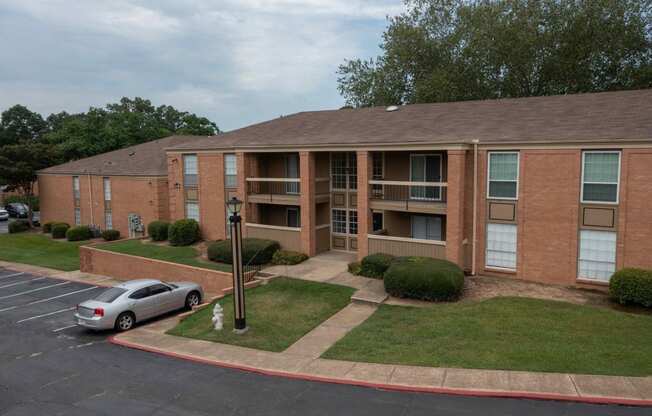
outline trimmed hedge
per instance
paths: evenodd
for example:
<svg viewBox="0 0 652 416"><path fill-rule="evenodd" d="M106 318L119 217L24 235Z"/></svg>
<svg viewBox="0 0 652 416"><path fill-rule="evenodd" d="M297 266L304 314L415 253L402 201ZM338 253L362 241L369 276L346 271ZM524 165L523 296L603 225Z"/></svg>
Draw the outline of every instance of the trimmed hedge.
<svg viewBox="0 0 652 416"><path fill-rule="evenodd" d="M192 219L181 219L170 225L168 231L168 237L171 246L188 246L193 244L200 239L200 228L198 222Z"/></svg>
<svg viewBox="0 0 652 416"><path fill-rule="evenodd" d="M149 236L152 241L166 241L168 238L168 232L170 225L170 223L163 221L154 221L149 224L147 228L147 232Z"/></svg>
<svg viewBox="0 0 652 416"><path fill-rule="evenodd" d="M277 250L273 255L272 259L272 263L276 265L295 265L301 263L309 258L306 254L298 252L286 250Z"/></svg>
<svg viewBox="0 0 652 416"><path fill-rule="evenodd" d="M61 239L66 238L66 234L68 230L71 227L66 223L54 223L51 228L52 238L57 239Z"/></svg>
<svg viewBox="0 0 652 416"><path fill-rule="evenodd" d="M462 293L464 284L464 273L455 263L444 260L422 257L403 257L394 260L384 275L384 282L385 290L392 296L433 301L450 301L458 299Z"/></svg>
<svg viewBox="0 0 652 416"><path fill-rule="evenodd" d="M84 241L93 238L93 233L89 226L77 226L68 229L65 234L68 241Z"/></svg>
<svg viewBox="0 0 652 416"><path fill-rule="evenodd" d="M610 280L609 289L610 297L615 301L621 304L635 304L647 307L652 307L652 270L648 270L633 268L624 268L613 274Z"/></svg>
<svg viewBox="0 0 652 416"><path fill-rule="evenodd" d="M348 272L354 275L360 275L361 269L361 263L359 262L352 262L348 264Z"/></svg>
<svg viewBox="0 0 652 416"><path fill-rule="evenodd" d="M277 241L253 238L244 238L243 243L242 256L243 264L260 265L270 263L274 255L280 248L280 244ZM232 258L231 239L223 240L211 243L208 247L208 258L213 261L229 264L232 264Z"/></svg>
<svg viewBox="0 0 652 416"><path fill-rule="evenodd" d="M110 229L106 230L105 230L101 233L101 237L106 241L114 241L120 239L120 234L119 230Z"/></svg>
<svg viewBox="0 0 652 416"><path fill-rule="evenodd" d="M9 233L11 234L23 232L28 231L30 228L29 222L26 220L19 220L21 219L14 221L9 223L8 228Z"/></svg>
<svg viewBox="0 0 652 416"><path fill-rule="evenodd" d="M388 254L380 253L365 256L361 262L361 269L359 274L366 277L376 278L381 279L386 271L390 266L393 260L394 260L394 256Z"/></svg>
<svg viewBox="0 0 652 416"><path fill-rule="evenodd" d="M53 221L52 221L44 224L43 223L42 229L43 233L47 233L48 234L52 232L52 226L58 223L59 222Z"/></svg>

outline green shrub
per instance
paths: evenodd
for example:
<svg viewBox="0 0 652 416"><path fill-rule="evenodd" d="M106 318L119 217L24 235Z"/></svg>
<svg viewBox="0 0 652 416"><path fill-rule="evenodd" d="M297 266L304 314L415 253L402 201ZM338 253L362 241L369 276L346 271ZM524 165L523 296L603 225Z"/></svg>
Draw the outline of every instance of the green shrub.
<svg viewBox="0 0 652 416"><path fill-rule="evenodd" d="M61 239L66 238L66 234L67 232L70 227L67 223L56 223L52 225L51 229L52 237L55 239Z"/></svg>
<svg viewBox="0 0 652 416"><path fill-rule="evenodd" d="M4 198L4 204L6 205L10 203L23 203L29 206L31 206L33 211L40 211L39 197L35 196L29 197L17 195L12 195Z"/></svg>
<svg viewBox="0 0 652 416"><path fill-rule="evenodd" d="M175 222L169 226L168 235L171 246L188 246L193 244L200 239L200 228L198 222L192 219L183 219Z"/></svg>
<svg viewBox="0 0 652 416"><path fill-rule="evenodd" d="M114 241L120 239L120 234L119 230L110 229L106 230L105 230L101 233L101 237L106 241Z"/></svg>
<svg viewBox="0 0 652 416"><path fill-rule="evenodd" d="M615 301L622 304L635 304L647 307L652 307L652 270L648 270L632 268L626 268L620 270L613 274L610 280L609 289L610 297Z"/></svg>
<svg viewBox="0 0 652 416"><path fill-rule="evenodd" d="M295 265L301 263L309 258L306 254L298 252L286 250L278 250L273 254L272 259L272 263L276 265Z"/></svg>
<svg viewBox="0 0 652 416"><path fill-rule="evenodd" d="M384 275L384 281L385 289L390 295L398 297L435 301L447 301L459 299L464 285L464 275L462 270L454 263L444 260L421 257L403 257L394 260Z"/></svg>
<svg viewBox="0 0 652 416"><path fill-rule="evenodd" d="M168 238L168 232L170 225L168 222L162 221L154 221L148 224L147 231L149 236L152 241L166 241Z"/></svg>
<svg viewBox="0 0 652 416"><path fill-rule="evenodd" d="M91 239L93 236L91 229L87 226L78 226L67 229L65 236L68 241L82 241Z"/></svg>
<svg viewBox="0 0 652 416"><path fill-rule="evenodd" d="M274 255L280 248L279 243L275 241L255 238L244 238L243 243L242 256L243 264L259 265L269 263L272 259ZM208 258L213 261L229 264L232 264L232 259L231 240L223 240L211 243L208 247Z"/></svg>
<svg viewBox="0 0 652 416"><path fill-rule="evenodd" d="M384 273L390 266L394 258L394 256L388 254L380 253L372 254L367 256L362 259L361 266L360 275L373 278L383 278Z"/></svg>
<svg viewBox="0 0 652 416"><path fill-rule="evenodd" d="M8 228L9 233L13 234L28 231L30 228L29 222L26 220L22 220L20 219L9 223Z"/></svg>
<svg viewBox="0 0 652 416"><path fill-rule="evenodd" d="M361 269L361 263L359 262L352 262L348 264L348 272L354 275L360 275Z"/></svg>
<svg viewBox="0 0 652 416"><path fill-rule="evenodd" d="M48 234L52 232L52 226L58 223L59 222L53 221L52 221L44 224L43 223L42 229L43 233L48 233Z"/></svg>

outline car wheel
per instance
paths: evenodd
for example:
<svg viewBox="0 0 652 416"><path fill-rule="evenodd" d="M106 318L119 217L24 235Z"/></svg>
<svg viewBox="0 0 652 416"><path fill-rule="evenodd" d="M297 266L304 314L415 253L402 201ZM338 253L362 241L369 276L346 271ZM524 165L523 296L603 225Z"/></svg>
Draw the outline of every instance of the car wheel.
<svg viewBox="0 0 652 416"><path fill-rule="evenodd" d="M199 305L201 301L201 297L199 293L197 291L193 291L188 294L186 298L185 305L186 309L191 309L194 307Z"/></svg>
<svg viewBox="0 0 652 416"><path fill-rule="evenodd" d="M129 312L123 312L117 317L115 325L115 329L119 331L125 331L130 330L134 326L135 322L135 317L133 313Z"/></svg>

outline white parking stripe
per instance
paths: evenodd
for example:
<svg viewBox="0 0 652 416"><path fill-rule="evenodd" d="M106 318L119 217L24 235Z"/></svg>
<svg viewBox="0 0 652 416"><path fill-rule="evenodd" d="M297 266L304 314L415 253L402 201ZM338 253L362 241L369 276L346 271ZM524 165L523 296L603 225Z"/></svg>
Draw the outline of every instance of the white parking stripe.
<svg viewBox="0 0 652 416"><path fill-rule="evenodd" d="M0 286L0 289L6 288L23 284L26 284L31 282L43 280L48 278L46 277L41 277L39 278L31 279L23 281L17 282L10 284L2 286Z"/></svg>
<svg viewBox="0 0 652 416"><path fill-rule="evenodd" d="M21 273L15 273L7 275L0 276L0 280L3 279L17 276L25 274L24 272L19 272Z"/></svg>
<svg viewBox="0 0 652 416"><path fill-rule="evenodd" d="M68 308L52 312L45 314L34 316L20 320L15 323L20 323L33 320L36 319L53 315L73 310L77 307L71 307L69 308Z"/></svg>
<svg viewBox="0 0 652 416"><path fill-rule="evenodd" d="M56 333L64 330L72 328L78 326L77 324L74 324L60 328L52 330L52 332Z"/></svg>
<svg viewBox="0 0 652 416"><path fill-rule="evenodd" d="M69 281L66 282L60 283L35 289L30 290L9 295L2 296L1 295L0 300L14 297L26 294L32 293L50 288L55 287L66 285L72 283ZM4 310L0 310L1 313Z"/></svg>
<svg viewBox="0 0 652 416"><path fill-rule="evenodd" d="M31 302L25 305L32 305L37 304L64 297L75 294L99 288L96 286L92 286L94 287L87 288L72 292L67 293L49 298L35 301Z"/></svg>

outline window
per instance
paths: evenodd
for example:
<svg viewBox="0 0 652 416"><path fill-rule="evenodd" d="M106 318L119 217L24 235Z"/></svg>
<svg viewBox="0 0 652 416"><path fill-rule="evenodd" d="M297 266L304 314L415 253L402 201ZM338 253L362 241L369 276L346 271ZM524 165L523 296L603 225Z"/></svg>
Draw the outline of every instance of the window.
<svg viewBox="0 0 652 416"><path fill-rule="evenodd" d="M198 201L187 200L185 205L186 211L186 218L189 219L193 219L199 222L200 220L199 205Z"/></svg>
<svg viewBox="0 0 652 416"><path fill-rule="evenodd" d="M582 202L613 203L618 203L619 178L620 174L620 152L616 151L585 151L583 155L582 194L581 198Z"/></svg>
<svg viewBox="0 0 652 416"><path fill-rule="evenodd" d="M171 290L168 286L161 284L156 284L149 287L149 296L152 296L164 293L170 292Z"/></svg>
<svg viewBox="0 0 652 416"><path fill-rule="evenodd" d="M418 239L442 241L442 218L437 216L427 216L413 215L411 218L411 224L412 238Z"/></svg>
<svg viewBox="0 0 652 416"><path fill-rule="evenodd" d="M80 208L75 208L74 211L74 217L75 225L81 225L81 215Z"/></svg>
<svg viewBox="0 0 652 416"><path fill-rule="evenodd" d="M299 209L297 208L287 208L287 213L286 211L287 219L287 226L289 227L293 227L297 228L301 226L300 224L300 220Z"/></svg>
<svg viewBox="0 0 652 416"><path fill-rule="evenodd" d="M608 282L611 276L615 272L616 250L616 232L606 231L580 230L580 240L578 273L578 277L582 278Z"/></svg>
<svg viewBox="0 0 652 416"><path fill-rule="evenodd" d="M184 155L183 160L184 186L189 187L196 187L198 184L198 161L196 155Z"/></svg>
<svg viewBox="0 0 652 416"><path fill-rule="evenodd" d="M494 267L506 269L515 270L516 266L517 232L517 226L513 224L505 224L489 223L487 227L487 236L486 263L487 267Z"/></svg>
<svg viewBox="0 0 652 416"><path fill-rule="evenodd" d="M332 209L332 227L333 233L346 234L347 230L347 217L346 210L340 209Z"/></svg>
<svg viewBox="0 0 652 416"><path fill-rule="evenodd" d="M111 201L111 183L110 178L103 178L104 198L105 201Z"/></svg>
<svg viewBox="0 0 652 416"><path fill-rule="evenodd" d="M372 152L372 180L382 180L384 177L384 153L380 152ZM383 194L383 185L378 185L374 184L372 187L372 195L375 197L381 197Z"/></svg>
<svg viewBox="0 0 652 416"><path fill-rule="evenodd" d="M149 297L149 289L147 288L142 288L132 293L129 297L131 299L142 299L147 297L148 295Z"/></svg>
<svg viewBox="0 0 652 416"><path fill-rule="evenodd" d="M347 160L346 153L332 153L331 164L332 186L333 189L343 190L347 189L347 178L346 174L347 170Z"/></svg>
<svg viewBox="0 0 652 416"><path fill-rule="evenodd" d="M440 182L442 177L442 170L441 155L428 155L414 154L410 156L410 180L413 182ZM422 200L441 200L441 188L438 186L410 186L410 198Z"/></svg>
<svg viewBox="0 0 652 416"><path fill-rule="evenodd" d="M105 214L105 229L113 229L112 216L112 212L110 211L106 211Z"/></svg>
<svg viewBox="0 0 652 416"><path fill-rule="evenodd" d="M128 290L121 288L113 287L106 290L101 293L92 299L100 302L107 303L111 303Z"/></svg>
<svg viewBox="0 0 652 416"><path fill-rule="evenodd" d="M357 190L358 185L357 182L357 153L348 153L348 173L349 189L353 190Z"/></svg>
<svg viewBox="0 0 652 416"><path fill-rule="evenodd" d="M286 174L286 178L299 178L299 157L295 154L291 154L286 157L285 161L286 167L285 166ZM286 193L291 194L299 194L299 182L285 182Z"/></svg>
<svg viewBox="0 0 652 416"><path fill-rule="evenodd" d="M236 155L232 154L227 154L224 156L225 178L225 187L230 188L237 188L237 160Z"/></svg>
<svg viewBox="0 0 652 416"><path fill-rule="evenodd" d="M73 179L73 195L75 200L79 200L80 198L80 181L78 176L74 176Z"/></svg>
<svg viewBox="0 0 652 416"><path fill-rule="evenodd" d="M382 212L373 212L372 224L373 226L373 232L381 231L384 227L384 221L383 216L384 216Z"/></svg>
<svg viewBox="0 0 652 416"><path fill-rule="evenodd" d="M519 152L489 152L488 181L488 197L499 199L518 199Z"/></svg>
<svg viewBox="0 0 652 416"><path fill-rule="evenodd" d="M349 210L349 234L355 235L358 234L358 220L357 211L355 210Z"/></svg>

